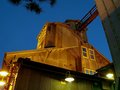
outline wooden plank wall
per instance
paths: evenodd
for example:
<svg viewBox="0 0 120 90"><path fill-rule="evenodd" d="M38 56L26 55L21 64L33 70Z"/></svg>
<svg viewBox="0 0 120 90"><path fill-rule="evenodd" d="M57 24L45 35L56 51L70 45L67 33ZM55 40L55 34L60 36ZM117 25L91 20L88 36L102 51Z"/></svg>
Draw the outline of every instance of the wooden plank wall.
<svg viewBox="0 0 120 90"><path fill-rule="evenodd" d="M15 89L13 90L103 90L101 89L99 84L95 85L95 82L83 79L79 79L75 80L75 82L63 84L61 83L61 79L62 81L65 77L58 74L54 75L56 74L47 73L49 72L44 72L32 69L26 68L27 67L22 67L19 71L19 72L16 82Z"/></svg>

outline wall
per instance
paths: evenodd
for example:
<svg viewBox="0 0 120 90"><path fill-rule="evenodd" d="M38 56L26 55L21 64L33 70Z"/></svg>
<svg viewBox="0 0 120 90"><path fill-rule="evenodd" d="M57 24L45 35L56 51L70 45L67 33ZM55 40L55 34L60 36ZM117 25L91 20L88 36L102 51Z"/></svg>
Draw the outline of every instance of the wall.
<svg viewBox="0 0 120 90"><path fill-rule="evenodd" d="M56 47L57 48L63 48L67 47L80 46L82 41L82 34L78 33L78 31L72 30L66 25L61 23L48 23L43 27L42 31L38 36L38 42L37 49L44 48Z"/></svg>
<svg viewBox="0 0 120 90"><path fill-rule="evenodd" d="M119 69L120 63L120 57L119 52L120 54L120 47L119 49L120 43L120 30L119 32L120 26L120 0L95 0L96 2L97 8L99 12L99 14L101 18L103 25L104 29L108 42L112 56L114 64L115 64L115 68L117 76L119 76L120 78L120 67Z"/></svg>
<svg viewBox="0 0 120 90"><path fill-rule="evenodd" d="M42 71L38 69L32 68L27 67L29 66L24 66L24 67L22 66L19 71L18 74L17 80L16 81L15 90L102 90L101 85L98 79L94 81L94 79L92 80L93 79L88 80L90 79L84 79L89 77L88 75L83 77L83 76L82 74L83 79L81 78L75 78L75 81L71 83L65 82L64 83L60 81L64 81L65 76L66 75L61 73L63 72L59 72L60 71L59 70L52 72L42 70ZM58 73L58 74L54 72L58 72L60 73ZM50 68L49 66L49 70L51 70ZM45 70L47 70L46 67ZM34 67L33 65L32 67ZM29 65L30 67L30 64Z"/></svg>
<svg viewBox="0 0 120 90"><path fill-rule="evenodd" d="M119 90L120 88L120 0L95 0L98 10L99 14L101 18L101 19L104 29L108 42L110 49L113 61L115 67L116 79L116 90Z"/></svg>

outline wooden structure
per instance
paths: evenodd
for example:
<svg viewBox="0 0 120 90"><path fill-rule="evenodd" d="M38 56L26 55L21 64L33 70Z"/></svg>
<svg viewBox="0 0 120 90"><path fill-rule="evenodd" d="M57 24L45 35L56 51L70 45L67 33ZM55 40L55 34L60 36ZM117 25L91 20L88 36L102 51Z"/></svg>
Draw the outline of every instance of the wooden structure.
<svg viewBox="0 0 120 90"><path fill-rule="evenodd" d="M86 34L86 29L84 29L81 31L76 30L76 24L81 22L78 20L68 20L64 22L66 23L49 23L45 24L45 25L39 34L37 38L38 42L37 47L37 49L33 50L20 51L16 52L9 52L5 54L3 65L8 65L12 62L17 62L18 58L29 58L34 61L37 62L46 64L54 66L76 71L88 74L95 74L97 69L98 69L110 63L105 57L101 54L91 45L88 42Z"/></svg>
<svg viewBox="0 0 120 90"><path fill-rule="evenodd" d="M45 24L45 25L39 34L37 38L38 42L37 47L35 50L29 50L13 52L9 52L5 53L3 64L3 69L5 69L9 71L10 75L7 80L7 84L8 83L5 87L6 90L69 90L78 90L82 87L83 90L87 90L89 89L85 86L92 88L90 90L101 90L102 88L101 84L103 80L97 77L93 76L93 75L97 73L96 70L110 63L110 62L91 45L88 42L86 34L86 29L84 29L80 31L76 29L76 25L81 22L78 20L68 20L64 22L66 23L49 23ZM76 78L82 78L84 79L80 79L72 85L62 86L60 83L59 79L63 79L63 76L65 76L66 71L71 71ZM106 87L110 88L111 82L107 82L110 84ZM45 73L38 70L40 69L44 69L41 71L45 71ZM61 72L62 73L64 74L62 76ZM48 74L48 73L50 73L52 74ZM93 89L94 86L95 89ZM84 80L89 80L87 81ZM58 86L60 85L61 87ZM47 73L46 72L47 69Z"/></svg>
<svg viewBox="0 0 120 90"><path fill-rule="evenodd" d="M114 68L113 63L111 63L97 70L98 73L97 73L99 77L106 78L107 79L106 75L110 73L111 74L113 74L113 77L110 79L114 80L115 78L115 72ZM115 82L114 83L115 85Z"/></svg>
<svg viewBox="0 0 120 90"><path fill-rule="evenodd" d="M18 61L19 65L19 69L14 90L88 90L89 87L89 90L115 90L113 89L112 88L113 84L113 80L108 80L101 78L100 78L96 76L86 74L77 72L75 71L70 71L71 75L75 78L75 81L71 83L65 82L64 79L66 77L66 73L68 70L44 64L31 61L31 60L20 58Z"/></svg>

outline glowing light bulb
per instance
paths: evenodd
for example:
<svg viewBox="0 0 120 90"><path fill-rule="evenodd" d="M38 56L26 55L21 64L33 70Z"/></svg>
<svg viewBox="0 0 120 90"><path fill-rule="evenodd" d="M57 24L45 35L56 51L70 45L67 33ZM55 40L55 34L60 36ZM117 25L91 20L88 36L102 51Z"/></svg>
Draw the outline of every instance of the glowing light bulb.
<svg viewBox="0 0 120 90"><path fill-rule="evenodd" d="M0 75L3 76L7 76L8 74L8 72L4 71L0 71Z"/></svg>
<svg viewBox="0 0 120 90"><path fill-rule="evenodd" d="M106 76L107 78L112 79L113 79L113 74L112 73L108 73Z"/></svg>
<svg viewBox="0 0 120 90"><path fill-rule="evenodd" d="M6 84L4 81L0 81L0 86L2 86Z"/></svg>
<svg viewBox="0 0 120 90"><path fill-rule="evenodd" d="M74 81L74 78L72 77L67 77L66 76L65 81L70 82Z"/></svg>

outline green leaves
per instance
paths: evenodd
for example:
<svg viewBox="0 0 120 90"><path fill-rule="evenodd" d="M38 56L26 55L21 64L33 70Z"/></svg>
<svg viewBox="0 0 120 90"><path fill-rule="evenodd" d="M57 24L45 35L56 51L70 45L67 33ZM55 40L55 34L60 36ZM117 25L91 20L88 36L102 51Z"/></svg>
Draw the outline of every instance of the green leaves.
<svg viewBox="0 0 120 90"><path fill-rule="evenodd" d="M52 6L54 6L56 2L56 0L9 0L12 4L16 5L20 5L25 6L26 9L34 12L37 14L40 14L42 12L42 8L40 7L40 3L43 2L47 2Z"/></svg>
<svg viewBox="0 0 120 90"><path fill-rule="evenodd" d="M51 6L55 5L56 1L57 0L50 0L50 4Z"/></svg>
<svg viewBox="0 0 120 90"><path fill-rule="evenodd" d="M29 2L31 3L27 3L25 6L28 10L36 12L38 14L42 12L42 8L40 8L38 4L34 2Z"/></svg>
<svg viewBox="0 0 120 90"><path fill-rule="evenodd" d="M21 2L21 0L9 0L12 4L17 5L19 5Z"/></svg>

